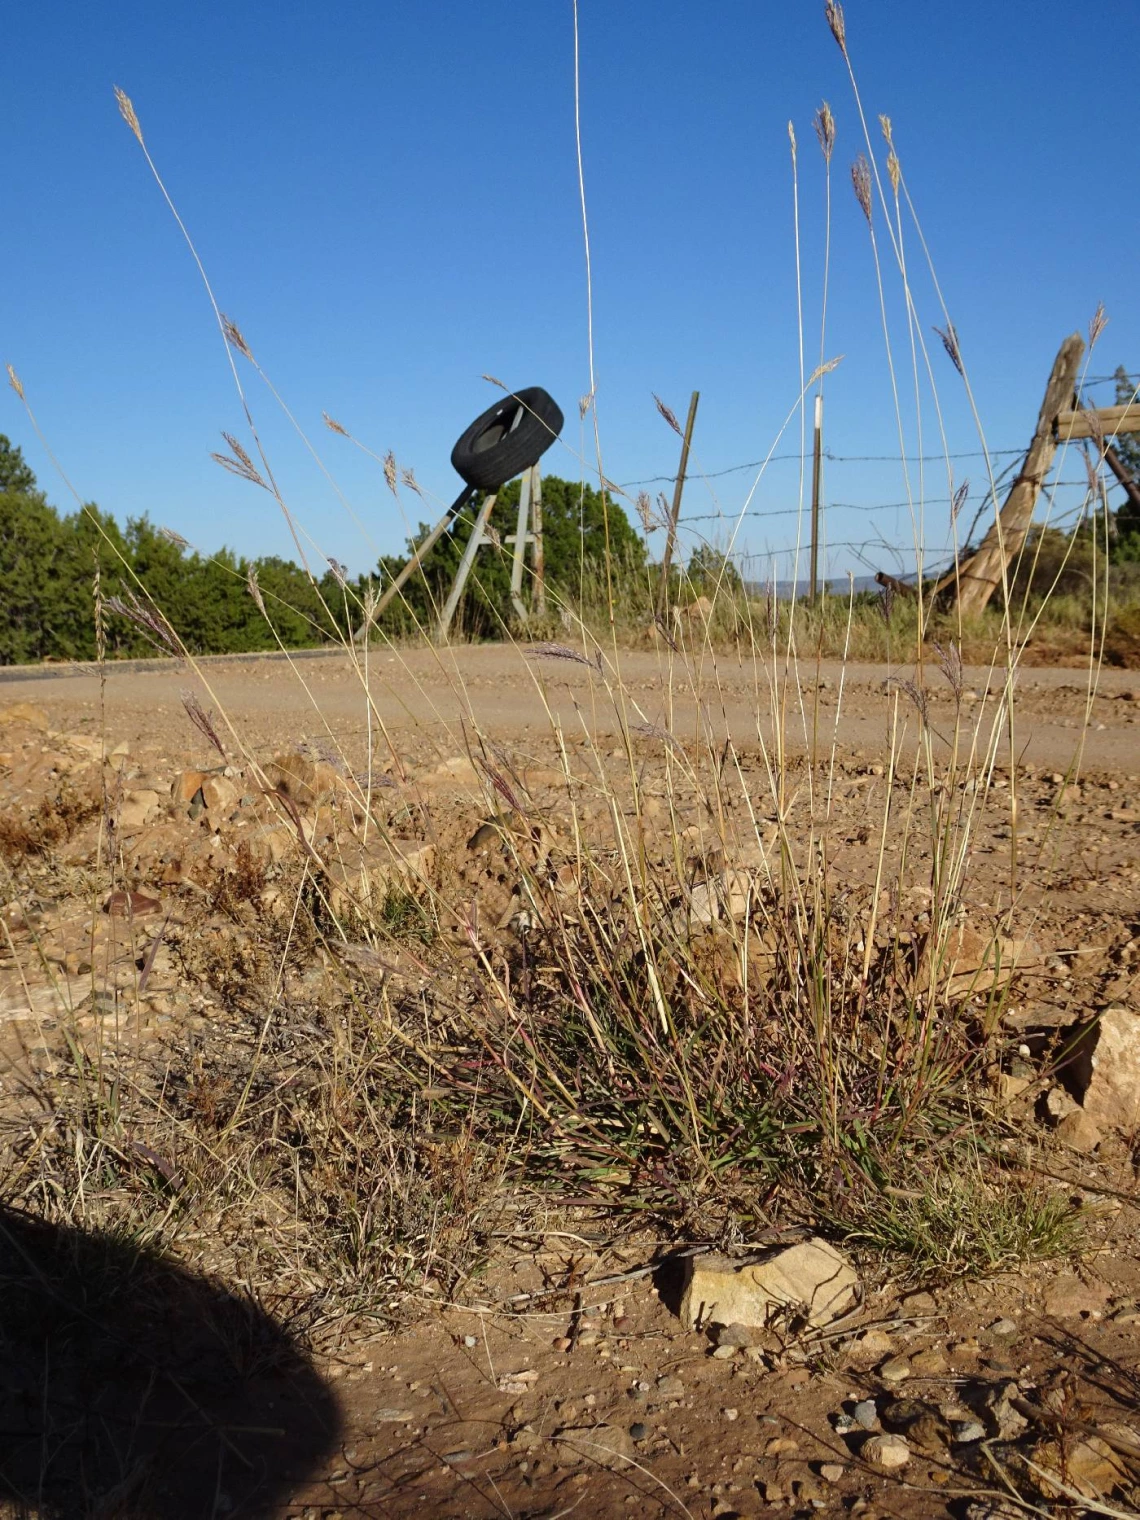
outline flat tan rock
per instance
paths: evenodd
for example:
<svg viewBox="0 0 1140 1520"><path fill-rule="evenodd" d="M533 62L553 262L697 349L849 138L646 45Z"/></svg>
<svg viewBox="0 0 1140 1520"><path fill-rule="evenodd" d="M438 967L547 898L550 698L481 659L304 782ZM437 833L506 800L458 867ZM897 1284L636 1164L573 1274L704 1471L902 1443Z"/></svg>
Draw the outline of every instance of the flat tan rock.
<svg viewBox="0 0 1140 1520"><path fill-rule="evenodd" d="M1076 1040L1076 1054L1070 1067L1080 1093L1083 1112L1098 1124L1132 1131L1140 1125L1140 1013L1122 1004L1114 1004L1104 1009Z"/></svg>
<svg viewBox="0 0 1140 1520"><path fill-rule="evenodd" d="M22 725L46 733L50 726L48 716L43 709L30 703L22 701L0 705L0 729L12 725Z"/></svg>
<svg viewBox="0 0 1140 1520"><path fill-rule="evenodd" d="M928 992L935 983L951 998L967 997L1009 984L1018 973L1041 965L1044 959L1041 947L1029 939L1008 937L965 923L952 928L942 944L935 945L929 938L923 948L916 977L916 991Z"/></svg>
<svg viewBox="0 0 1140 1520"><path fill-rule="evenodd" d="M817 1238L774 1252L766 1261L739 1268L730 1258L711 1256L689 1258L687 1265L687 1279L680 1307L680 1318L691 1331L712 1324L737 1324L762 1328L781 1310L801 1311L812 1326L823 1326L855 1305L859 1281L856 1271L842 1254L824 1240Z"/></svg>
<svg viewBox="0 0 1140 1520"><path fill-rule="evenodd" d="M394 885L401 884L409 889L426 883L434 867L435 849L432 844L419 840L391 838L375 840L364 847L354 841L347 842L326 865L325 871L330 887L330 904L335 914L355 909L368 912L378 909Z"/></svg>

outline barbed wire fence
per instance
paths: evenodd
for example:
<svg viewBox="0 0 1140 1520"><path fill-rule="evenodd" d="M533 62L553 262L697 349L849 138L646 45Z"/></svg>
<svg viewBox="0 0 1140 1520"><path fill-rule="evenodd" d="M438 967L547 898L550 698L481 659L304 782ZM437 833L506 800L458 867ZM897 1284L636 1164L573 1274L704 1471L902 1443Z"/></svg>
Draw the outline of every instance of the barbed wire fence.
<svg viewBox="0 0 1140 1520"><path fill-rule="evenodd" d="M1001 494L1025 456L1025 445L1015 448L920 454L839 454L825 449L823 457L829 467L865 464L940 464L972 460L987 462L987 474L997 461L1007 461L988 486L975 511L968 534L929 559L912 544L900 545L893 529L882 525L863 538L824 539L824 552L849 551L871 579L876 571L890 567L901 579L914 578L915 570L905 570L904 555L921 564L922 576L937 576L970 553L981 520L993 511L995 492ZM682 513L676 524L697 542L713 546L736 535L742 523L799 520L806 531L810 508L806 502L797 505ZM801 536L798 542L761 551L745 549L732 551L731 560L747 584L806 581L807 539ZM928 508L954 508L955 497L914 492L912 497L894 501L856 502L826 495L824 513L859 513L871 518L904 511L925 514ZM1088 509L1090 482L1088 476L1053 480L1049 486L1051 508L1058 492L1076 488L1082 492L1080 503L1063 511L1050 510L1046 518L1049 527L1061 528L1078 523ZM802 457L798 450L689 475L689 487L782 463L801 463ZM661 475L619 482L623 494L676 484L676 475ZM848 574L825 576L825 580L846 585ZM953 514L948 514L947 535L954 530Z"/></svg>

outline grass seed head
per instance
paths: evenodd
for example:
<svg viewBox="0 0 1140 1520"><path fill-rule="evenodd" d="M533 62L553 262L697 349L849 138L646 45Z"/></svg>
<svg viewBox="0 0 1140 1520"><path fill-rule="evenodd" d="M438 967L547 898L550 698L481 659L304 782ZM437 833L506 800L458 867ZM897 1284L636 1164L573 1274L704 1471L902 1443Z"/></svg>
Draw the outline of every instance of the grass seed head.
<svg viewBox="0 0 1140 1520"><path fill-rule="evenodd" d="M6 367L10 386L22 401L25 399L24 387L16 372L11 364L7 364Z"/></svg>
<svg viewBox="0 0 1140 1520"><path fill-rule="evenodd" d="M859 154L851 168L852 183L858 202L870 227L872 220L872 184L870 167L864 154Z"/></svg>
<svg viewBox="0 0 1140 1520"><path fill-rule="evenodd" d="M221 319L224 335L228 343L251 362L253 362L253 355L242 333L235 322L227 316L223 315Z"/></svg>
<svg viewBox="0 0 1140 1520"><path fill-rule="evenodd" d="M122 117L135 136L139 143L143 145L143 136L137 115L130 99L121 88L115 86L114 91L120 112Z"/></svg>
<svg viewBox="0 0 1140 1520"><path fill-rule="evenodd" d="M268 487L245 449L233 435L223 432L223 436L231 451L231 456L213 452L210 456L227 471L268 491Z"/></svg>
<svg viewBox="0 0 1140 1520"><path fill-rule="evenodd" d="M1103 302L1099 302L1089 325L1089 343L1090 349L1094 346L1106 327L1108 320Z"/></svg>
<svg viewBox="0 0 1140 1520"><path fill-rule="evenodd" d="M192 724L217 751L224 762L228 759L225 748L217 732L211 712L203 707L195 692L186 688L181 694L182 704Z"/></svg>
<svg viewBox="0 0 1140 1520"><path fill-rule="evenodd" d="M326 412L322 412L322 417L326 426L332 431L342 436L349 437L348 430Z"/></svg>
<svg viewBox="0 0 1140 1520"><path fill-rule="evenodd" d="M901 179L901 165L893 146L889 150L887 161L887 170L893 192L897 200Z"/></svg>
<svg viewBox="0 0 1140 1520"><path fill-rule="evenodd" d="M125 597L113 596L102 600L103 611L122 617L139 628L148 641L161 651L178 656L182 653L177 637L166 618L156 606L141 601L133 591L128 591Z"/></svg>
<svg viewBox="0 0 1140 1520"><path fill-rule="evenodd" d="M934 330L940 338L947 353L959 374L964 376L964 369L958 340L954 324L948 321L946 328L942 329L935 326Z"/></svg>
<svg viewBox="0 0 1140 1520"><path fill-rule="evenodd" d="M256 566L250 566L247 576L247 588L255 604L263 617L268 618L264 600L260 589L257 570Z"/></svg>
<svg viewBox="0 0 1140 1520"><path fill-rule="evenodd" d="M826 0L825 9L825 17L833 36L846 58L847 50L845 20L842 5L836 0Z"/></svg>
<svg viewBox="0 0 1140 1520"><path fill-rule="evenodd" d="M383 470L386 482L393 495L397 495L397 477L398 473L396 461L393 453L390 449L386 454L383 463Z"/></svg>
<svg viewBox="0 0 1140 1520"><path fill-rule="evenodd" d="M962 482L954 491L951 504L951 524L955 523L969 494L970 484L968 479Z"/></svg>
<svg viewBox="0 0 1140 1520"><path fill-rule="evenodd" d="M657 410L670 427L680 436L682 430L676 415L673 411L656 393L652 393Z"/></svg>
<svg viewBox="0 0 1140 1520"><path fill-rule="evenodd" d="M815 112L814 125L818 141L826 162L829 166L835 145L836 133L834 117L828 102L824 101L820 108Z"/></svg>

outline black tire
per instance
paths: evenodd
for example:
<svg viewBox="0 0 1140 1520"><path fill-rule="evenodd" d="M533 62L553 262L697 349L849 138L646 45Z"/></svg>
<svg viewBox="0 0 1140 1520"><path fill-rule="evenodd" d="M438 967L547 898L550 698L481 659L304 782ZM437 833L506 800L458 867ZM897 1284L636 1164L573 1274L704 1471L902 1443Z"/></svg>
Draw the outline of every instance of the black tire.
<svg viewBox="0 0 1140 1520"><path fill-rule="evenodd" d="M469 485L487 492L494 491L535 464L560 434L565 419L558 405L543 388L532 387L504 397L473 422L455 444L451 456L453 468Z"/></svg>

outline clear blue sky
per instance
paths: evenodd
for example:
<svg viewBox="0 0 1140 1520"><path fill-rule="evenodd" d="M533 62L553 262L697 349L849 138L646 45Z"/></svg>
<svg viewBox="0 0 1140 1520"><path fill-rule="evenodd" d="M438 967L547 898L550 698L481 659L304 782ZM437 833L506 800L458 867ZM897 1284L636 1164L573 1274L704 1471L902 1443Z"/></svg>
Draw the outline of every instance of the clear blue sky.
<svg viewBox="0 0 1140 1520"><path fill-rule="evenodd" d="M566 444L546 457L548 471L574 477L594 467L593 438L580 429L576 400L589 389L584 265L576 164L571 0L345 1L341 3L44 3L8 9L5 22L6 216L0 264L0 358L16 366L51 444L80 493L123 518L145 512L208 550L224 543L245 554L293 552L274 502L209 461L223 428L245 436L225 354L191 259L112 97L117 83L133 98L150 148L228 311L327 462L367 531L361 533L252 375L249 388L288 501L321 549L359 571L402 544L406 521L436 516L435 502L393 501L375 464L322 427L325 409L381 455L388 448L444 504L460 486L448 463L453 439L493 397L480 373L549 388L567 412ZM811 118L826 97L837 119L828 354L846 356L827 384L827 447L838 455L889 455L894 462L828 465L828 499L870 506L906 497L869 240L848 173L863 144L846 70L817 2L580 0L582 137L594 272L597 402L606 475L621 483L673 472L679 443L654 411L654 390L683 415L690 389L702 391L693 469L709 473L765 455L798 392L795 257L787 121L798 131L807 370L818 358L824 176ZM1056 346L1104 301L1110 320L1089 372L1140 368L1140 318L1135 301L1136 147L1131 129L1140 19L1134 0L1100 0L1076 16L1071 5L848 0L848 41L870 122L887 112L994 449L1025 443ZM906 231L916 294L954 450L978 448L959 380L930 330L941 318L912 228ZM832 570L865 568L847 540L911 541L908 512L828 509ZM880 207L874 213L907 417L907 448L916 443L905 317ZM53 500L71 505L11 391L4 390L0 427L22 446ZM690 482L686 512L739 511L755 472ZM752 499L759 512L797 508L799 464L774 464ZM758 552L795 543L796 519L748 518L737 543ZM945 541L945 468L926 475L932 557ZM983 462L959 462L978 502ZM928 390L923 402L927 447L939 448ZM777 452L799 450L798 420Z"/></svg>

